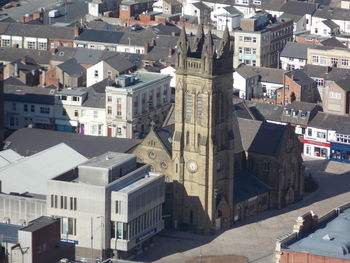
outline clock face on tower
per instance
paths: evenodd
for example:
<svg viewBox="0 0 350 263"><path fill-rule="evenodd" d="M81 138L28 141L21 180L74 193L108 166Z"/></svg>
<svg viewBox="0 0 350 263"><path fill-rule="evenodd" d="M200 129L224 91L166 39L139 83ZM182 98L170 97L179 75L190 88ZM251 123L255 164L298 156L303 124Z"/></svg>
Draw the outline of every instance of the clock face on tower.
<svg viewBox="0 0 350 263"><path fill-rule="evenodd" d="M191 160L192 161L188 161L187 166L188 170L193 173L197 171L198 167L197 163L195 161Z"/></svg>

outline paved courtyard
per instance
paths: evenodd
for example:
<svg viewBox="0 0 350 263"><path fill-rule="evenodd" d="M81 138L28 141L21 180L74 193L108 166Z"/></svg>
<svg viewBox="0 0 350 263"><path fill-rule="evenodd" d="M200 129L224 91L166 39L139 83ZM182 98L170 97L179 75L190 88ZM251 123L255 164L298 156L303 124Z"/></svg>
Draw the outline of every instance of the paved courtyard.
<svg viewBox="0 0 350 263"><path fill-rule="evenodd" d="M248 257L249 262L260 263L269 263L274 262L274 257L273 253L275 244L275 240L278 236L292 231L293 226L297 217L310 210L320 215L325 213L337 206L350 202L350 173L344 174L340 174L326 173L325 171L328 161L305 159L305 164L307 168L306 174L311 173L320 186L317 191L305 197L304 200L285 209L270 211L261 214L257 217L246 220L233 228L225 232L213 237L205 237L183 232L167 232L155 238L153 247L143 255L140 256L139 260L150 262L159 262L176 263L185 262L199 256L218 255L238 255ZM344 165L339 163L332 163L332 166L340 166L339 171L343 170Z"/></svg>

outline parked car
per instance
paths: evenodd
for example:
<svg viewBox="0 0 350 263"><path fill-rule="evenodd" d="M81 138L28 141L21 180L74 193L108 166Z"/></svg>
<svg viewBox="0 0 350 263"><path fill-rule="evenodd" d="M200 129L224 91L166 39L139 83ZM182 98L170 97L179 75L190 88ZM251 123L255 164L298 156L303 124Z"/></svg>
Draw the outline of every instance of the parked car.
<svg viewBox="0 0 350 263"><path fill-rule="evenodd" d="M133 25L129 28L133 31L136 31L141 30L144 28L137 24L134 25Z"/></svg>
<svg viewBox="0 0 350 263"><path fill-rule="evenodd" d="M49 10L48 16L51 18L53 18L61 16L61 14L59 10L51 10L50 12Z"/></svg>

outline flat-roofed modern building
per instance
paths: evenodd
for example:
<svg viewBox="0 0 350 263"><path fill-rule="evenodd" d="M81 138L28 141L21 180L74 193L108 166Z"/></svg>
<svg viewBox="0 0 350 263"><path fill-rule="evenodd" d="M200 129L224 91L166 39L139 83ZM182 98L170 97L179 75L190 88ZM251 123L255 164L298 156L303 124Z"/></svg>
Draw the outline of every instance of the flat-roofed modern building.
<svg viewBox="0 0 350 263"><path fill-rule="evenodd" d="M293 233L284 235L277 239L275 252L276 258L276 263L319 263L327 262L331 263L340 262L345 263L350 261L350 202L342 206L337 207L320 217L316 215L311 211L297 218L296 223L293 228Z"/></svg>
<svg viewBox="0 0 350 263"><path fill-rule="evenodd" d="M81 260L100 257L113 256L124 257L138 249L151 237L163 229L164 225L162 217L162 206L165 197L164 188L164 175L150 172L150 166L137 164L135 155L110 152L108 152L79 165L77 169L60 175L48 182L47 214L61 219L61 232L62 238L76 243L76 259Z"/></svg>

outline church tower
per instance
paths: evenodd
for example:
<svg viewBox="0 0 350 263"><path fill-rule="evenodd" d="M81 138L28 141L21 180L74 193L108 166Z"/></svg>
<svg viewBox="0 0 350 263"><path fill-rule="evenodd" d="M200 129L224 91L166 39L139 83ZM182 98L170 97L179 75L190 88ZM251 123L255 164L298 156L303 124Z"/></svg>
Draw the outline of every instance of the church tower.
<svg viewBox="0 0 350 263"><path fill-rule="evenodd" d="M233 222L233 205L234 141L232 114L232 104L233 90L232 86L233 70L233 52L227 27L216 51L210 30L205 36L202 26L199 26L198 32L190 45L184 28L182 31L177 44L175 108L175 127L172 152L174 167L174 218L178 223L188 227L192 230L204 234L213 233L216 229L230 227Z"/></svg>

